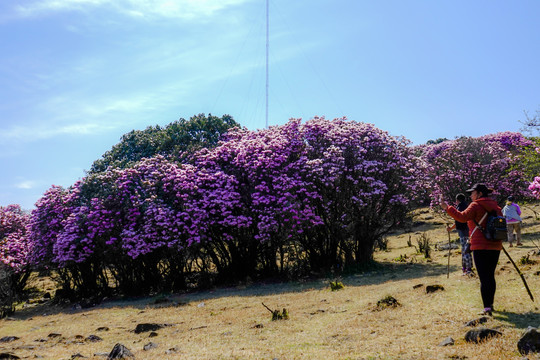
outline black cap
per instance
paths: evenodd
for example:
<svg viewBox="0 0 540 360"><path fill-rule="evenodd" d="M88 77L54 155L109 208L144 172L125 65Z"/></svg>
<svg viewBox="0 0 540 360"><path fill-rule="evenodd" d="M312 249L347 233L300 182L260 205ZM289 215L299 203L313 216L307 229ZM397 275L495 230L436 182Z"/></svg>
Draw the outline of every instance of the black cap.
<svg viewBox="0 0 540 360"><path fill-rule="evenodd" d="M514 201L514 197L511 195L509 196L508 196L507 200L512 201Z"/></svg>
<svg viewBox="0 0 540 360"><path fill-rule="evenodd" d="M493 189L488 188L485 184L480 183L476 183L469 189L465 191L468 193L470 193L475 190L484 194L485 195L487 195L493 192Z"/></svg>

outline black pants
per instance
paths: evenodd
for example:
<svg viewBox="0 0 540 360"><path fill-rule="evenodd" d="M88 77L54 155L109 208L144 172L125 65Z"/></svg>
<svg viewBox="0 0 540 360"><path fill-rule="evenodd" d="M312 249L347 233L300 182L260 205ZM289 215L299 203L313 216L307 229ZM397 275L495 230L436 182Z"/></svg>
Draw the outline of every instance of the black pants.
<svg viewBox="0 0 540 360"><path fill-rule="evenodd" d="M480 281L480 287L482 299L485 308L493 308L494 297L496 289L495 271L500 254L500 250L473 250L473 256L475 265Z"/></svg>

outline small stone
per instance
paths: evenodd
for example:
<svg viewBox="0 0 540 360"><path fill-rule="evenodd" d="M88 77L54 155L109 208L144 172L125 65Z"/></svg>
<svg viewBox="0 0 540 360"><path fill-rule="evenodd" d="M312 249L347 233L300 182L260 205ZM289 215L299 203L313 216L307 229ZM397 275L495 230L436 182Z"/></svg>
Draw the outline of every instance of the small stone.
<svg viewBox="0 0 540 360"><path fill-rule="evenodd" d="M98 342L104 340L98 336L94 335L90 335L84 340L91 342Z"/></svg>
<svg viewBox="0 0 540 360"><path fill-rule="evenodd" d="M0 343L2 343L11 342L19 339L19 337L13 336L7 336L0 338Z"/></svg>
<svg viewBox="0 0 540 360"><path fill-rule="evenodd" d="M127 348L123 345L119 343L117 343L109 354L107 360L117 359L134 358L134 356L128 348Z"/></svg>
<svg viewBox="0 0 540 360"><path fill-rule="evenodd" d="M448 337L442 341L442 342L438 345L442 347L447 346L454 345L454 339L452 337Z"/></svg>
<svg viewBox="0 0 540 360"><path fill-rule="evenodd" d="M104 331L109 331L109 328L107 327L99 327L95 330L97 331L101 331L99 332Z"/></svg>
<svg viewBox="0 0 540 360"><path fill-rule="evenodd" d="M433 293L439 291L443 291L445 290L443 286L441 285L429 285L427 286L426 287L426 293Z"/></svg>
<svg viewBox="0 0 540 360"><path fill-rule="evenodd" d="M158 330L164 327L166 325L161 324L151 323L143 323L137 325L134 331L137 334L144 332L153 331Z"/></svg>
<svg viewBox="0 0 540 360"><path fill-rule="evenodd" d="M175 347L168 349L165 353L169 355L170 354L178 353L180 350L179 348L175 346Z"/></svg>
<svg viewBox="0 0 540 360"><path fill-rule="evenodd" d="M148 351L150 350L158 347L158 345L152 342L149 343L143 346L143 350Z"/></svg>
<svg viewBox="0 0 540 360"><path fill-rule="evenodd" d="M151 333L150 331L149 337L157 337L159 334L156 332L152 331Z"/></svg>

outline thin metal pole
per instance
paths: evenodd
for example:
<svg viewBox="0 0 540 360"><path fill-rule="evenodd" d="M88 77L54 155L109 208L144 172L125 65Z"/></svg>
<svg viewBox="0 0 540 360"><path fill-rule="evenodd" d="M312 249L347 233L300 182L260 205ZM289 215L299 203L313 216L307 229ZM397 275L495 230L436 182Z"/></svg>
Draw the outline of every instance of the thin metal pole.
<svg viewBox="0 0 540 360"><path fill-rule="evenodd" d="M268 119L269 97L269 0L266 0L266 98L265 121L265 125L268 130Z"/></svg>

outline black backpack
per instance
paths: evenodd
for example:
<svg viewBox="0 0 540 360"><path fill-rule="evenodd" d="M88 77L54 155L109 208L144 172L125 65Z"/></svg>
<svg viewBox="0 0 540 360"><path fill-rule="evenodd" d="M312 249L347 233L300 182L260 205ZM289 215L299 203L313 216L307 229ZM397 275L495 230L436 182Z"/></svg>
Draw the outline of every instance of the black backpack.
<svg viewBox="0 0 540 360"><path fill-rule="evenodd" d="M501 241L507 239L507 232L506 221L505 217L499 216L497 214L494 210L490 212L486 212L480 221L480 223L487 217L485 228L475 221L477 226L482 232L487 240L494 241Z"/></svg>

